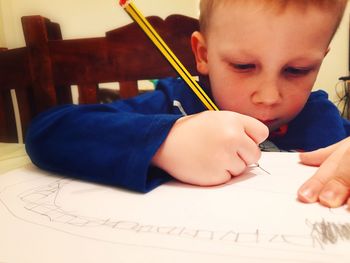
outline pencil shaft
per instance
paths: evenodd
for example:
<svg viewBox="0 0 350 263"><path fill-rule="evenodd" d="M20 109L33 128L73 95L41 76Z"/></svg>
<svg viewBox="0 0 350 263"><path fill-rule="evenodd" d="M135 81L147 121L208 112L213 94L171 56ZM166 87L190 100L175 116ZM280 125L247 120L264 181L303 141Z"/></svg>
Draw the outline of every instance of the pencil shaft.
<svg viewBox="0 0 350 263"><path fill-rule="evenodd" d="M128 1L123 3L123 7L129 15L140 27L159 50L167 60L180 76L192 90L201 101L208 110L213 110L218 111L218 108L199 85L180 61L163 40L153 27L134 5L134 4Z"/></svg>

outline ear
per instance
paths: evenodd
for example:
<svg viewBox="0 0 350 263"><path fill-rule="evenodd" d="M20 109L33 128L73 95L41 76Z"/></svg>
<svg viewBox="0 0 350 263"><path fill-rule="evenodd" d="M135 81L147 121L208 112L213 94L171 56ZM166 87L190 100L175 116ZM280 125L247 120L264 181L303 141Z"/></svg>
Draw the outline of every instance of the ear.
<svg viewBox="0 0 350 263"><path fill-rule="evenodd" d="M198 72L203 75L208 75L208 68L207 51L207 47L206 42L203 36L200 32L196 31L192 34L191 38L191 42L192 50L194 54L196 62Z"/></svg>

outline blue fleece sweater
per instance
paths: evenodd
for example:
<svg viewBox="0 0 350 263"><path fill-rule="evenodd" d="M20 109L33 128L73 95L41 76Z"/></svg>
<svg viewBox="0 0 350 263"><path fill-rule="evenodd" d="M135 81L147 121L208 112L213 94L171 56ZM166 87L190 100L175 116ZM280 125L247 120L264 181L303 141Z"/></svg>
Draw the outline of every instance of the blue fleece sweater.
<svg viewBox="0 0 350 263"><path fill-rule="evenodd" d="M170 175L158 168L151 165L151 159L164 140L176 120L181 117L183 112L194 114L205 110L203 105L181 79L168 78L158 82L156 90L127 100L120 100L107 104L85 105L67 105L56 107L40 115L34 119L26 135L26 149L33 163L42 169L81 179L117 186L140 192L147 192L171 179ZM348 136L350 132L350 122L341 117L336 107L329 101L325 92L319 91L312 93L302 112L292 121L288 125L287 134L270 139L280 148L287 150L299 149L307 151L330 145Z"/></svg>

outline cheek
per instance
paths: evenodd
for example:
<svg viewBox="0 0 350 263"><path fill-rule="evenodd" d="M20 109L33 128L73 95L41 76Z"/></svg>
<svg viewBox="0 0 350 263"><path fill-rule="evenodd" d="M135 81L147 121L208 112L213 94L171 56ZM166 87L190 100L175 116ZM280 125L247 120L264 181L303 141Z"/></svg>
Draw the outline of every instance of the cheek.
<svg viewBox="0 0 350 263"><path fill-rule="evenodd" d="M310 91L308 91L308 92L296 94L294 96L292 95L287 98L285 98L283 103L285 103L284 105L286 106L285 109L287 119L290 120L297 116L303 108L310 94Z"/></svg>
<svg viewBox="0 0 350 263"><path fill-rule="evenodd" d="M238 88L238 83L234 83L226 81L224 81L221 83L215 82L215 85L211 85L211 91L214 98L215 102L220 109L221 110L228 110L237 112L241 112L247 103L246 98L245 100L246 95L244 94L244 90Z"/></svg>
<svg viewBox="0 0 350 263"><path fill-rule="evenodd" d="M222 110L229 110L237 112L242 112L242 109L248 105L249 99L249 90L246 88L242 88L246 86L244 82L241 78L238 78L232 74L226 72L223 67L217 74L213 74L212 75L213 71L211 71L210 80L211 92L213 96L214 100L218 107Z"/></svg>

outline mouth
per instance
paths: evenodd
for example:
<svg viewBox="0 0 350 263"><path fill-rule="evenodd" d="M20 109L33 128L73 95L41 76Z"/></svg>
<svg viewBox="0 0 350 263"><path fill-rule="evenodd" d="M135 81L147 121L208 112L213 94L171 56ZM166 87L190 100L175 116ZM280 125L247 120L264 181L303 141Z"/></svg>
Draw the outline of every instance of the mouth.
<svg viewBox="0 0 350 263"><path fill-rule="evenodd" d="M279 128L281 125L281 119L275 118L276 119L259 120L263 123L268 127L270 132L275 130Z"/></svg>

